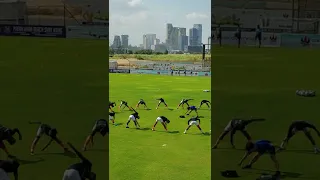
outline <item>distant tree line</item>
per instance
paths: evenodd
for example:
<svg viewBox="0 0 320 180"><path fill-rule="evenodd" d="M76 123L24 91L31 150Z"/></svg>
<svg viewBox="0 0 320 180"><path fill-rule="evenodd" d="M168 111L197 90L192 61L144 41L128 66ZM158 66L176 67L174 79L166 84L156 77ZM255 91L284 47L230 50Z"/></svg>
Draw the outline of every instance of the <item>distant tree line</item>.
<svg viewBox="0 0 320 180"><path fill-rule="evenodd" d="M165 52L158 52L151 50L136 50L134 51L129 49L121 48L110 48L109 50L109 54L140 54L151 55L155 55L168 54L168 53L167 49Z"/></svg>

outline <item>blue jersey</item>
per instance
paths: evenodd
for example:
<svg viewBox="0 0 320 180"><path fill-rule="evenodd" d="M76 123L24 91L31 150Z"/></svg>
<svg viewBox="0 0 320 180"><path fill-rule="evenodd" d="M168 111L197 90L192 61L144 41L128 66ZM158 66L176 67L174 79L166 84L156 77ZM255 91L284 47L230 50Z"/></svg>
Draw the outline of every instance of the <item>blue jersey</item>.
<svg viewBox="0 0 320 180"><path fill-rule="evenodd" d="M275 148L274 146L270 141L266 140L259 140L255 142L255 151L256 151L263 154L264 153L276 154L275 153Z"/></svg>
<svg viewBox="0 0 320 180"><path fill-rule="evenodd" d="M189 110L197 110L196 106L191 106L190 105Z"/></svg>

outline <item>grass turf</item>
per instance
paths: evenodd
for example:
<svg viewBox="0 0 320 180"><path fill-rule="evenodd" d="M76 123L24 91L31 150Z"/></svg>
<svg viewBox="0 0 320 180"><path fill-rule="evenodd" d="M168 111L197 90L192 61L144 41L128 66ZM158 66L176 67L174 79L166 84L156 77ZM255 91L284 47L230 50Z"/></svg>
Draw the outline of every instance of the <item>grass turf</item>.
<svg viewBox="0 0 320 180"><path fill-rule="evenodd" d="M187 134L182 133L187 126L188 116L184 119L178 118L186 111L181 109L177 110L176 108L182 98L193 98L194 100L190 101L191 105L199 105L202 99L211 99L210 93L201 92L205 89L210 89L210 78L204 77L177 77L167 76L145 75L110 74L110 101L115 101L119 106L119 100L126 100L130 106L134 107L140 98L144 99L151 110L138 110L140 117L139 122L143 130L136 130L131 122L129 130L125 128L128 117L132 112L125 110L120 113L116 107L116 122L123 125L110 127L110 179L115 180L148 180L152 179L157 180L168 179L166 180L187 179L210 179L211 175L210 146L211 139L209 135L202 135L196 127L191 127ZM211 112L205 107L199 110L199 115L204 117L201 121L201 126L205 132L210 132L211 116ZM162 125L158 123L154 132L151 129L157 117L162 115L168 117L171 122L168 126L168 130L172 133L165 133ZM172 110L165 109L163 105L157 110L155 108L158 102L156 99L161 97L165 99L168 105Z"/></svg>
<svg viewBox="0 0 320 180"><path fill-rule="evenodd" d="M308 120L318 126L320 126L318 110L319 101L319 97L312 98L296 97L295 92L299 88L320 91L320 86L318 82L318 77L320 77L319 64L320 51L317 49L294 49L272 48L231 48L233 47L221 48L216 47L213 52L212 73L213 91L213 107L214 121L212 121L212 137L214 142L232 117L240 117L249 118L250 116L267 118L266 122L255 123L248 126L248 131L255 140L263 139L270 140L279 146L287 132L288 127L293 120ZM313 147L306 138L303 133L299 133L290 141L286 151L276 154L280 164L280 169L287 180L295 180L318 179L319 175L318 168L320 164L320 156L313 153ZM239 150L232 150L230 145L228 136L221 142L220 148L212 151L212 179L220 180L225 179L220 175L220 171L227 170L237 170L240 176L239 180L251 180L256 178L262 173L269 173L275 169L268 155L263 156L254 166L252 170L242 170L237 165L244 153L243 149L245 144L245 137L240 133L235 136L235 145ZM313 135L319 145L320 142L319 137L314 133Z"/></svg>
<svg viewBox="0 0 320 180"><path fill-rule="evenodd" d="M167 61L182 62L186 62L195 61L193 62L200 61L198 62L202 61L202 54L164 54L154 55L136 54L116 54L111 57L110 56L110 60L115 59L131 59L129 58L141 60L158 61ZM206 54L206 58L210 58L210 55Z"/></svg>
<svg viewBox="0 0 320 180"><path fill-rule="evenodd" d="M67 40L63 39L0 37L1 51L0 67L1 67L0 75L1 83L0 104L1 112L0 119L0 124L10 127L19 127L24 139L11 146L6 143L8 150L14 155L21 159L19 171L21 180L54 180L61 179L64 171L67 167L73 163L79 162L79 159L67 157L62 154L63 150L54 142L44 153L39 150L50 140L46 137L43 137L36 148L37 155L33 156L29 155L30 151L30 146L36 134L38 125L29 125L27 121L40 121L48 123L57 128L59 134L58 135L64 142L69 141L80 149L86 137L90 132L95 121L100 118L107 118L108 82L107 76L108 70L108 54L106 50L108 46L108 41ZM93 169L98 175L97 180L107 179L108 175L106 171L108 167L107 139L97 136L94 149L83 154L93 162ZM0 149L0 159L6 159L5 153Z"/></svg>

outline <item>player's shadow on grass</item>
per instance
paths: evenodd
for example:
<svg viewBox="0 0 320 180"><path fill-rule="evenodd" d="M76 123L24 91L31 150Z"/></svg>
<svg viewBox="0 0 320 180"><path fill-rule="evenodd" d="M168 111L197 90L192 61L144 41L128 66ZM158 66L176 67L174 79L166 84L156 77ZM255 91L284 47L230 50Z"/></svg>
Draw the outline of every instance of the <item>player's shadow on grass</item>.
<svg viewBox="0 0 320 180"><path fill-rule="evenodd" d="M173 134L177 134L181 131L168 131L168 133Z"/></svg>
<svg viewBox="0 0 320 180"><path fill-rule="evenodd" d="M299 173L291 172L281 172L280 179L291 178L299 178L304 174ZM270 172L271 174L275 174L275 171L268 170L262 169L252 168L252 170L262 171L266 172ZM267 173L256 173L259 174L264 175ZM307 179L311 179L309 178L304 178Z"/></svg>
<svg viewBox="0 0 320 180"><path fill-rule="evenodd" d="M146 130L151 130L151 128L140 128L136 130L148 131Z"/></svg>
<svg viewBox="0 0 320 180"><path fill-rule="evenodd" d="M21 165L33 164L38 163L44 161L44 159L42 158L38 158L38 160L30 161L30 160L16 159Z"/></svg>
<svg viewBox="0 0 320 180"><path fill-rule="evenodd" d="M64 152L62 153L41 153L41 155L58 155L65 156L71 158L76 158L77 157L76 154L75 154L71 152Z"/></svg>
<svg viewBox="0 0 320 180"><path fill-rule="evenodd" d="M228 150L233 151L246 151L242 148L238 148L226 147L219 147L216 149L212 149L215 150L221 150L226 151L224 150L230 151Z"/></svg>
<svg viewBox="0 0 320 180"><path fill-rule="evenodd" d="M168 110L173 111L175 109L169 108L168 109Z"/></svg>
<svg viewBox="0 0 320 180"><path fill-rule="evenodd" d="M109 152L108 149L91 149L87 151L98 152Z"/></svg>
<svg viewBox="0 0 320 180"><path fill-rule="evenodd" d="M115 123L114 126L120 126L124 124L125 123Z"/></svg>
<svg viewBox="0 0 320 180"><path fill-rule="evenodd" d="M295 149L290 149L288 150L281 151L278 153L283 153L288 152L293 153L308 154L315 154L314 151L310 150Z"/></svg>

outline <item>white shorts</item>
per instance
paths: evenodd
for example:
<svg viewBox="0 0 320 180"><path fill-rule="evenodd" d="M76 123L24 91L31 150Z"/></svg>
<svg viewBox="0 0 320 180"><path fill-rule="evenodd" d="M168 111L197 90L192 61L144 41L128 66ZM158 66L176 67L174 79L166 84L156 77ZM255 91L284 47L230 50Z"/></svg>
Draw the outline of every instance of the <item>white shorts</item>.
<svg viewBox="0 0 320 180"><path fill-rule="evenodd" d="M66 170L64 173L62 180L81 180L81 179L80 175L78 171L73 169L68 169L70 170Z"/></svg>
<svg viewBox="0 0 320 180"><path fill-rule="evenodd" d="M160 122L163 123L163 122L162 118L158 117L156 120L156 122Z"/></svg>
<svg viewBox="0 0 320 180"><path fill-rule="evenodd" d="M109 120L114 120L114 117L109 115Z"/></svg>
<svg viewBox="0 0 320 180"><path fill-rule="evenodd" d="M9 176L8 175L4 170L0 168L0 180L10 180Z"/></svg>
<svg viewBox="0 0 320 180"><path fill-rule="evenodd" d="M199 125L198 121L190 121L189 125L192 126L190 125L194 125L198 126Z"/></svg>
<svg viewBox="0 0 320 180"><path fill-rule="evenodd" d="M128 121L132 121L130 120L135 121L136 121L136 118L132 115L130 115Z"/></svg>

